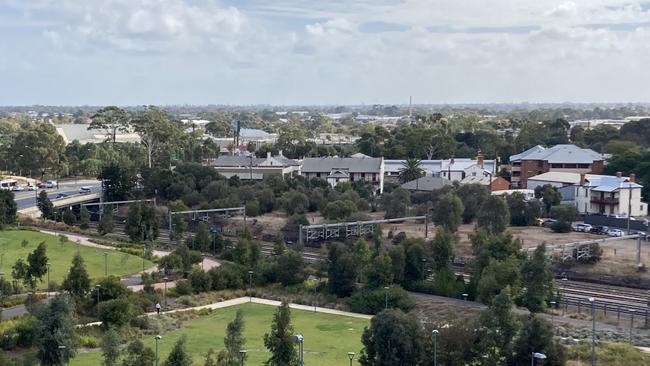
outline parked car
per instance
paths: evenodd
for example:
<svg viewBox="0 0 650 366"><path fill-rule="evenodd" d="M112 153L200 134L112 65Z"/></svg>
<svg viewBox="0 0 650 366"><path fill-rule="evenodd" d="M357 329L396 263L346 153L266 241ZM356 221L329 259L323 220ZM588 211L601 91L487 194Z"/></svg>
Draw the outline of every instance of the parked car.
<svg viewBox="0 0 650 366"><path fill-rule="evenodd" d="M590 232L594 234L603 235L607 234L607 233L609 229L607 226L602 226L598 225L591 228Z"/></svg>
<svg viewBox="0 0 650 366"><path fill-rule="evenodd" d="M39 188L35 185L30 185L25 188L29 191L35 191Z"/></svg>
<svg viewBox="0 0 650 366"><path fill-rule="evenodd" d="M41 182L39 182L35 185L39 188L42 189L46 187L45 183Z"/></svg>
<svg viewBox="0 0 650 366"><path fill-rule="evenodd" d="M577 225L577 229L576 231L589 233L591 231L592 227L590 224L580 223L578 224Z"/></svg>
<svg viewBox="0 0 650 366"><path fill-rule="evenodd" d="M617 237L621 237L625 235L624 231L620 229L610 229L607 233L608 236Z"/></svg>
<svg viewBox="0 0 650 366"><path fill-rule="evenodd" d="M547 219L543 221L542 224L543 227L547 227L547 228L552 226L557 220L551 219Z"/></svg>
<svg viewBox="0 0 650 366"><path fill-rule="evenodd" d="M24 191L25 189L25 187L17 185L11 187L11 191L15 191L19 192L20 191Z"/></svg>

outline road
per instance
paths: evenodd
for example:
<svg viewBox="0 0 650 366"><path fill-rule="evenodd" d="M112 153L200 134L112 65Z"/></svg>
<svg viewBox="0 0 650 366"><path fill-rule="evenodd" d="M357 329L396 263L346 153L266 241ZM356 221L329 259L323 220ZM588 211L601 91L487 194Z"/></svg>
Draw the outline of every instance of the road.
<svg viewBox="0 0 650 366"><path fill-rule="evenodd" d="M54 201L57 199L57 195L64 194L69 197L73 196L80 195L80 187L85 186L91 187L92 193L97 193L101 191L101 182L97 180L79 180L75 181L69 181L59 182L59 187L58 188L45 189L50 200ZM28 191L14 192L18 210L22 210L36 205L36 197L40 190L36 191Z"/></svg>

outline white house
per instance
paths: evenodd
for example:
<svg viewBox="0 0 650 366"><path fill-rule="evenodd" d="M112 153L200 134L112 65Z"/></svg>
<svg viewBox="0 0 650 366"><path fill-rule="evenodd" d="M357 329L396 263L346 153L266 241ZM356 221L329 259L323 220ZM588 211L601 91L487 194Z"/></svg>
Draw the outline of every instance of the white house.
<svg viewBox="0 0 650 366"><path fill-rule="evenodd" d="M462 158L455 158L439 160L420 160L420 168L424 171L426 176L437 177L442 177L452 181L461 181L469 176L483 176L485 173L495 175L498 171L498 163L494 160L485 160L481 154L476 159ZM385 160L385 171L386 177L390 180L397 180L400 172L403 168L406 160L397 159L399 160Z"/></svg>

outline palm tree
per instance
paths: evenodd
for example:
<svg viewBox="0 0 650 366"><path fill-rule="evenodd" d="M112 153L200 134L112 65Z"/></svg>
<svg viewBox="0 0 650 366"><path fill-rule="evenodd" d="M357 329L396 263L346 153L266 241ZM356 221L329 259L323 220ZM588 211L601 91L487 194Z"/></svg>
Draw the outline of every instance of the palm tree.
<svg viewBox="0 0 650 366"><path fill-rule="evenodd" d="M422 175L423 171L420 160L413 158L409 158L402 163L403 167L400 169L399 176L399 181L402 183L408 182L420 178Z"/></svg>

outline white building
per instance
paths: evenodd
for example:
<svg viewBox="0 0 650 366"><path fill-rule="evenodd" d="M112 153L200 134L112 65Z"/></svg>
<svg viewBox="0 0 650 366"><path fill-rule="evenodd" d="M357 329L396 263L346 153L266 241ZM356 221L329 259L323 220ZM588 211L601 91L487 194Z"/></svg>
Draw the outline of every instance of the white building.
<svg viewBox="0 0 650 366"><path fill-rule="evenodd" d="M556 187L561 194L563 203L574 204L580 213L587 214L601 214L611 216L615 215L624 216L646 216L648 212L648 204L642 201L642 186L636 183L634 173L628 177L624 177L620 174L613 176L560 172L549 172L530 178L528 182L529 189L533 189L539 186L550 185Z"/></svg>
<svg viewBox="0 0 650 366"><path fill-rule="evenodd" d="M452 181L461 181L469 176L482 176L491 174L495 176L498 171L498 163L494 160L485 160L480 154L477 159L461 158L455 158L439 160L420 160L420 166L426 176L438 177L442 177ZM393 181L396 181L402 168L403 170L405 160L385 160L385 170L386 178Z"/></svg>
<svg viewBox="0 0 650 366"><path fill-rule="evenodd" d="M362 157L358 158L351 157L347 158L331 157L322 157L320 158L305 158L302 162L301 175L310 178L319 178L327 180L329 184L333 187L342 182L346 182L365 181L371 183L376 194L383 194L384 180L384 162L383 158Z"/></svg>

